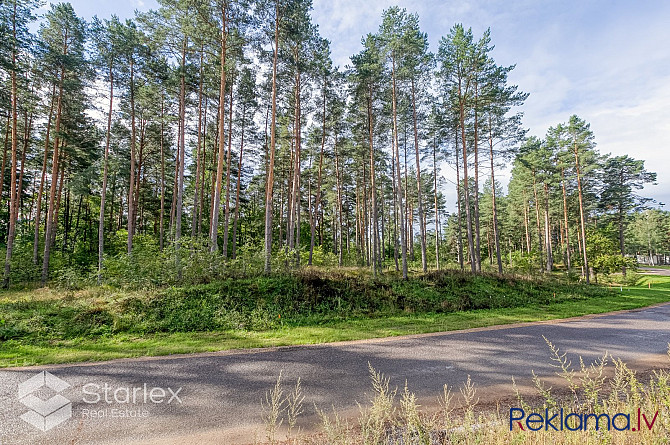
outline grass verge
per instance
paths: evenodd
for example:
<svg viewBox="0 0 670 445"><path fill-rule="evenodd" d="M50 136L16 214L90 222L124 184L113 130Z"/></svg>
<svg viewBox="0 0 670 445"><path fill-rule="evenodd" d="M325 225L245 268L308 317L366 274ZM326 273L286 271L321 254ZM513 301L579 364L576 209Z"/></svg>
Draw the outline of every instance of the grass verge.
<svg viewBox="0 0 670 445"><path fill-rule="evenodd" d="M444 331L563 318L637 308L670 301L670 277L642 276L635 287L605 287L570 285L550 281L541 283L497 277L468 277L455 273L425 275L404 282L389 276L380 282L364 278L338 277L331 280L318 276L305 276L234 281L185 288L131 293L96 288L78 292L17 292L0 294L0 367L106 360L127 357L152 356L274 346L322 343Z"/></svg>

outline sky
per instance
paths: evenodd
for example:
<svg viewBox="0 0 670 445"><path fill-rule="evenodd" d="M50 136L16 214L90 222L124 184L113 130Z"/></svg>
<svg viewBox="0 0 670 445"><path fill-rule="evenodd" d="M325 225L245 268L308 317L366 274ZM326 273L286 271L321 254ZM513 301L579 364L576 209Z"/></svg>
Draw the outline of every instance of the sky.
<svg viewBox="0 0 670 445"><path fill-rule="evenodd" d="M670 48L670 2L639 0L499 0L456 1L420 0L314 0L312 16L322 35L330 40L333 58L336 64L344 68L349 62L349 57L361 50L361 36L378 30L383 10L396 4L418 14L423 31L427 33L432 51L436 51L439 40L456 22L471 27L476 37L491 27L493 56L499 65L516 65L508 79L530 95L523 107L525 125L531 135L542 137L549 127L568 120L573 113L590 123L600 152L628 156L645 160L647 169L658 173L657 185L648 185L642 193L662 203L670 203L670 173L666 174L665 167L670 165ZM122 18L131 18L136 10L146 10L157 7L156 0L70 0L77 13L87 19L95 15L105 19L113 13ZM509 170L497 176L505 184L509 179ZM447 192L447 200L456 198Z"/></svg>

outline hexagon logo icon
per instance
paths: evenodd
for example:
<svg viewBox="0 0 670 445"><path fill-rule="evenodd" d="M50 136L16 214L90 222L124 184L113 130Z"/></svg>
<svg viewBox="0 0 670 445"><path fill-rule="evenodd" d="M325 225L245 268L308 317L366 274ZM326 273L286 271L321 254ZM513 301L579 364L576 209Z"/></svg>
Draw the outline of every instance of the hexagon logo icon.
<svg viewBox="0 0 670 445"><path fill-rule="evenodd" d="M42 371L19 385L18 390L18 397L20 402L30 409L30 410L20 416L21 419L42 431L46 431L58 425L71 417L72 413L72 408L71 401L60 394L57 394L46 400L41 399L34 394L36 391L43 387L49 388L57 393L61 392L70 386L68 383L46 371Z"/></svg>

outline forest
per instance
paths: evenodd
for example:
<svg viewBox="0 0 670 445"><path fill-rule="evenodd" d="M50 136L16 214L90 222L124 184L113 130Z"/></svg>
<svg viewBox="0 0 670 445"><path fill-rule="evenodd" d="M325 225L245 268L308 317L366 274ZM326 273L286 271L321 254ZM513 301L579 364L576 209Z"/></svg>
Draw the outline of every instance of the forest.
<svg viewBox="0 0 670 445"><path fill-rule="evenodd" d="M333 65L330 44L310 15L311 0L159 0L160 7L123 21L115 16L84 21L69 3L52 4L38 15L38 0L8 0L0 3L0 151L0 244L5 248L4 287L28 283L143 287L207 283L227 278L283 273L308 267L369 270L370 275L393 274L402 278L438 269L535 276L558 272L587 284L607 274L636 267L635 254L649 255L670 251L670 213L658 209L641 189L657 180L641 159L600 153L588 120L573 114L549 128L543 138L529 136L520 109L529 95L508 79L515 66L502 66L493 59L494 34L490 29L479 35L460 23L445 31L432 51L417 15L399 7L385 9L376 32L361 36L362 49L344 67Z"/></svg>

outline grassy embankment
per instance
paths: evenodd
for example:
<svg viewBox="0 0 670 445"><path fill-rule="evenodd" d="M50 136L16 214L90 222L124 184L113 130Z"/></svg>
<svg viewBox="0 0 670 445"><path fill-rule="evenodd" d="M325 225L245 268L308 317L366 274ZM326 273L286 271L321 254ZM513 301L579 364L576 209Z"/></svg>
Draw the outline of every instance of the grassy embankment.
<svg viewBox="0 0 670 445"><path fill-rule="evenodd" d="M614 287L567 284L553 279L537 281L487 275L475 277L455 272L431 273L404 281L389 275L376 279L354 273L331 273L307 272L302 274L227 280L210 284L145 291L130 291L101 287L72 291L45 289L0 292L0 367L102 360L125 357L213 351L241 348L318 343L433 332L569 317L642 307L670 300L670 277L642 276L635 286Z"/></svg>

